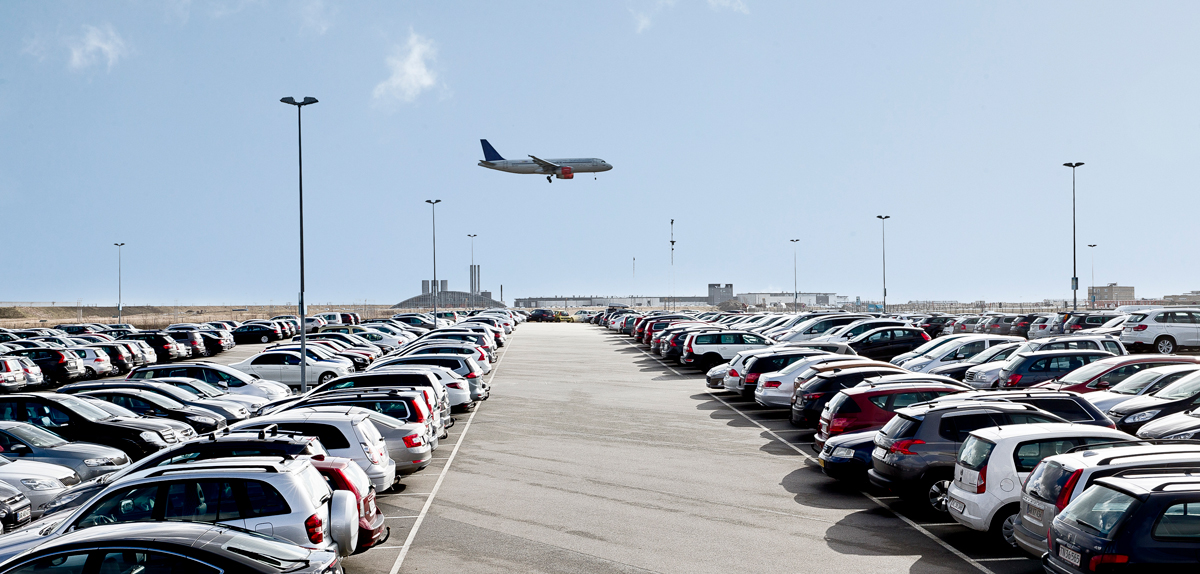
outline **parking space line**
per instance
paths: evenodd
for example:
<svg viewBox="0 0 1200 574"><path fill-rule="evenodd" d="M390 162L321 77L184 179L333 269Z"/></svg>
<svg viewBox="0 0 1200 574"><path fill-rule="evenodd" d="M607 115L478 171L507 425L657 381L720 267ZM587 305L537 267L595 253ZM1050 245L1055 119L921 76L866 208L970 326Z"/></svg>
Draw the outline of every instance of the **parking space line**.
<svg viewBox="0 0 1200 574"><path fill-rule="evenodd" d="M993 558L981 558L975 559L976 561L983 562L1018 561L1033 560L1035 559L1031 557L995 557Z"/></svg>

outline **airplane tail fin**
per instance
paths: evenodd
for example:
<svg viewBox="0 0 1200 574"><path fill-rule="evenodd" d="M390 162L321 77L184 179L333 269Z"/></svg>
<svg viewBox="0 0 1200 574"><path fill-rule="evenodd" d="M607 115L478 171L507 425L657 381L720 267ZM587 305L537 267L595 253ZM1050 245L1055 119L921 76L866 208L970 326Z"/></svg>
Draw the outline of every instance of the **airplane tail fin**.
<svg viewBox="0 0 1200 574"><path fill-rule="evenodd" d="M481 142L484 154L485 161L493 162L494 161L500 161L504 160L486 139L481 139Z"/></svg>

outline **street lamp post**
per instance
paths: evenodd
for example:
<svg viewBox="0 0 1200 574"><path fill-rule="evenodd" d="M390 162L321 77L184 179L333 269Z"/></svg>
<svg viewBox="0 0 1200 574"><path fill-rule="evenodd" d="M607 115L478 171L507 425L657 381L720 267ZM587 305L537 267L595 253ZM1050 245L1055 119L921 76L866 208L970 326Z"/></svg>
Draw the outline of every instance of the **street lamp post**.
<svg viewBox="0 0 1200 574"><path fill-rule="evenodd" d="M432 237L433 273L433 283L431 291L431 295L433 300L433 312L434 326L436 329L438 320L437 313L438 287L436 273L436 204L443 200L424 200L431 205L432 223Z"/></svg>
<svg viewBox="0 0 1200 574"><path fill-rule="evenodd" d="M673 260L673 256L675 241L673 238L673 226L674 220L670 219L670 228L671 230L670 235L671 255L670 262L671 266L670 271L670 291L671 309L673 312L675 308L674 293L674 283Z"/></svg>
<svg viewBox="0 0 1200 574"><path fill-rule="evenodd" d="M1083 162L1063 163L1063 166L1072 168L1072 249L1073 263L1072 280L1073 302L1073 310L1078 310L1077 299L1078 282L1077 271L1076 232L1076 200L1075 171L1077 167L1084 165Z"/></svg>
<svg viewBox="0 0 1200 574"><path fill-rule="evenodd" d="M789 240L793 245L794 280L794 297L793 310L798 313L798 279L796 247L796 243L801 239L791 239Z"/></svg>
<svg viewBox="0 0 1200 574"><path fill-rule="evenodd" d="M886 282L886 220L891 218L887 215L877 215L877 218L881 220L882 238L882 260L883 294L883 311L885 315L887 312L886 299L887 295Z"/></svg>
<svg viewBox="0 0 1200 574"><path fill-rule="evenodd" d="M308 360L306 343L307 327L304 299L305 287L304 244L304 222L302 168L302 132L301 111L303 106L314 104L318 102L316 98L306 97L299 103L291 96L280 99L282 103L296 106L298 124L298 178L299 200L299 224L300 286L298 301L298 310L301 336L300 389L302 393L308 390L307 372L306 365Z"/></svg>
<svg viewBox="0 0 1200 574"><path fill-rule="evenodd" d="M473 252L474 240L477 234L468 234L468 236L471 240L471 274L474 279L475 283L472 287L471 292L471 302L472 310L474 310L477 302L476 295L479 287L478 284L478 277L475 273L475 269L473 261Z"/></svg>
<svg viewBox="0 0 1200 574"><path fill-rule="evenodd" d="M1088 245L1091 256L1091 286L1089 299L1091 304L1090 307L1094 309L1095 307L1095 299L1096 297L1095 292L1094 269L1094 249L1098 244L1090 244Z"/></svg>
<svg viewBox="0 0 1200 574"><path fill-rule="evenodd" d="M121 270L122 265L121 258L121 248L125 245L124 241L120 243L114 243L114 245L118 247L118 323L123 323L122 285Z"/></svg>

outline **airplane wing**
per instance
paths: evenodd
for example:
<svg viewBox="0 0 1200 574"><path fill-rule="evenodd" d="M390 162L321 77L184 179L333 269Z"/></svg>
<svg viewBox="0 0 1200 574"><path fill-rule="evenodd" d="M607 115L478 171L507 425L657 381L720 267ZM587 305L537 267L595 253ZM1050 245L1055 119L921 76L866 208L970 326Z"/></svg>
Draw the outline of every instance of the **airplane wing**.
<svg viewBox="0 0 1200 574"><path fill-rule="evenodd" d="M536 163L546 172L552 172L559 168L560 166L551 162L538 158L534 156L530 155L529 157Z"/></svg>

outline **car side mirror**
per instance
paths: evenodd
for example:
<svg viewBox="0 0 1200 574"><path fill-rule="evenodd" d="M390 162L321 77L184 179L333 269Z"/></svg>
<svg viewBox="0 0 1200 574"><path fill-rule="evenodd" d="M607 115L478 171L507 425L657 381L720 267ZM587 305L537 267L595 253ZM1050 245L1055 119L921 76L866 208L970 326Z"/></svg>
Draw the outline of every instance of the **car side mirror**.
<svg viewBox="0 0 1200 574"><path fill-rule="evenodd" d="M10 446L10 452L15 453L22 456L30 452L30 448L26 445L22 443L15 443Z"/></svg>
<svg viewBox="0 0 1200 574"><path fill-rule="evenodd" d="M966 359L967 358L965 354L960 354L962 353L955 355L955 359L960 360Z"/></svg>

